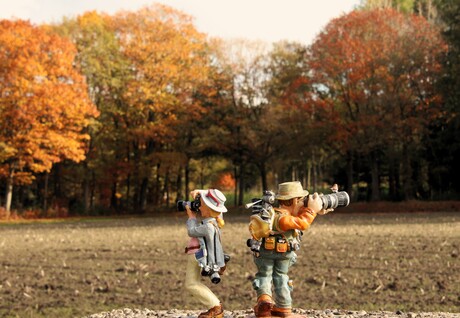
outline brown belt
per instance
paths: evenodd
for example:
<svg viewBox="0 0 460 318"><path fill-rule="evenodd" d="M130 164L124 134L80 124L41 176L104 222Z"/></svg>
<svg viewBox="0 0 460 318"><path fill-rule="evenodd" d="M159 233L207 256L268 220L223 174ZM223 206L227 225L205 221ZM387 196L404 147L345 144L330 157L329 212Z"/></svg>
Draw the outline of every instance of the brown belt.
<svg viewBox="0 0 460 318"><path fill-rule="evenodd" d="M185 253L187 253L191 250L198 249L202 246L197 245L199 246L195 246L185 247Z"/></svg>

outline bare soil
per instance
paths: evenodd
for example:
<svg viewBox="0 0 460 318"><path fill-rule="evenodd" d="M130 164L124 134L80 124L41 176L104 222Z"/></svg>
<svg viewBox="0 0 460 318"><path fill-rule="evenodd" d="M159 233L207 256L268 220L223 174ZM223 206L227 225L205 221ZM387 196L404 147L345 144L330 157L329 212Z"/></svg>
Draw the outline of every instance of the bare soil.
<svg viewBox="0 0 460 318"><path fill-rule="evenodd" d="M196 316L201 308L200 304L184 293L185 257L183 251L187 238L185 226L186 216L178 212L154 217L102 219L75 219L57 222L38 222L14 224L0 223L0 317L80 317L106 312L107 316L117 310L132 310L124 317L135 317L134 308L140 308L138 312L149 311L151 317L175 317ZM382 313L381 316L424 317L421 313L441 313L439 317L460 317L460 263L459 259L460 239L460 212L440 213L425 213L356 214L340 213L319 217L305 235L302 248L298 253L298 261L289 274L294 281L294 307L310 312L309 316L354 317ZM223 235L224 246L232 258L220 284L214 285L203 278L221 299L226 309L226 316L244 316L255 302L255 294L251 286L255 271L251 253L246 246L248 214L227 214Z"/></svg>

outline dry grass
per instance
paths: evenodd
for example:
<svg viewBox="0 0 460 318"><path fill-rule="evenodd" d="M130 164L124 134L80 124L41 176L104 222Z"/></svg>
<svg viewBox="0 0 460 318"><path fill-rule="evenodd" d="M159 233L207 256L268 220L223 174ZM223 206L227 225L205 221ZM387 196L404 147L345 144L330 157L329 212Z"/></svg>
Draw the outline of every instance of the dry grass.
<svg viewBox="0 0 460 318"><path fill-rule="evenodd" d="M0 317L75 317L121 307L160 309L171 308L200 309L200 305L184 293L183 284L185 267L183 249L186 242L185 215L174 213L168 216L143 218L70 220L54 223L0 224ZM409 214L332 214L318 218L306 235L296 264L289 273L295 284L293 296L295 307L313 309L336 308L355 310L460 311L460 279L459 275L460 213L413 213ZM223 234L225 250L233 257L220 285L210 285L228 309L244 309L252 306L256 298L250 283L255 271L250 252L246 246L248 215L236 214L227 216Z"/></svg>

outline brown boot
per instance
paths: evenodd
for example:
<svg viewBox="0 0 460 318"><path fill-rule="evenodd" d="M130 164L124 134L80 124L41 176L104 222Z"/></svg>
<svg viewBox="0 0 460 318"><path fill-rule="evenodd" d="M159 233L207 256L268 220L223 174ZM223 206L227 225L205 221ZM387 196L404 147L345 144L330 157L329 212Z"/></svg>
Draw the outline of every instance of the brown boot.
<svg viewBox="0 0 460 318"><path fill-rule="evenodd" d="M271 317L271 312L273 305L273 304L271 296L265 294L260 296L259 295L258 301L254 309L255 316L258 318L266 318Z"/></svg>
<svg viewBox="0 0 460 318"><path fill-rule="evenodd" d="M199 314L198 318L222 318L223 316L223 308L221 304L220 305L212 307L207 311Z"/></svg>

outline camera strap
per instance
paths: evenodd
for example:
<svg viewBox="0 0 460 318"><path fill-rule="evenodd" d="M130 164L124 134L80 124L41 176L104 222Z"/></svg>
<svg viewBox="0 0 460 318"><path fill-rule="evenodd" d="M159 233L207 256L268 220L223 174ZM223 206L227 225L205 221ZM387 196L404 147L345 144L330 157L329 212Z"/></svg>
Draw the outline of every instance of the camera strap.
<svg viewBox="0 0 460 318"><path fill-rule="evenodd" d="M222 248L221 234L217 225L213 222L210 223L215 227L214 238L214 258L217 265L217 237L219 240L219 242Z"/></svg>

